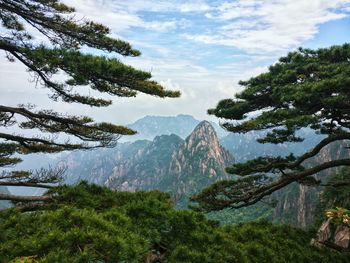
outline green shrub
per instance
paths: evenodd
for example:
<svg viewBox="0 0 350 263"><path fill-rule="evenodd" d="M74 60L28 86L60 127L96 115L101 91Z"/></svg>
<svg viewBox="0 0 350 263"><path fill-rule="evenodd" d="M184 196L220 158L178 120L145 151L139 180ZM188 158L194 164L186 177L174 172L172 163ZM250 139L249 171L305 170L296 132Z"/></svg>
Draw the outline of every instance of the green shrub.
<svg viewBox="0 0 350 263"><path fill-rule="evenodd" d="M19 262L20 257L34 258L38 262L143 262L150 253L164 257L165 262L173 263L177 262L200 263L213 262L218 263L273 262L328 262L349 262L350 258L335 252L319 249L309 245L311 237L308 233L286 226L277 226L265 221L254 222L222 227L216 222L208 220L202 214L187 210L175 210L168 195L157 191L129 193L115 192L105 188L82 183L74 187L65 186L54 190L55 200L49 210L26 213L20 213L15 210L0 214L0 262Z"/></svg>

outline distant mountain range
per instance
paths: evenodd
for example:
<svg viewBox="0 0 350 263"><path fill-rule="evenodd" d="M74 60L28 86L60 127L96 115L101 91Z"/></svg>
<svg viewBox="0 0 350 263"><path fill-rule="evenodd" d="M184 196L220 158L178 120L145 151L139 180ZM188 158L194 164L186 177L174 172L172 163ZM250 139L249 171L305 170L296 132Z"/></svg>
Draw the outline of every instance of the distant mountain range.
<svg viewBox="0 0 350 263"><path fill-rule="evenodd" d="M126 136L122 137L121 142L129 141L144 140L153 140L157 136L164 135L168 135L175 134L183 139L187 137L201 121L194 118L193 116L181 114L176 116L146 116L127 126L132 129L136 130L138 133L133 136ZM216 123L210 122L215 129L218 137L221 138L227 135L228 133Z"/></svg>
<svg viewBox="0 0 350 263"><path fill-rule="evenodd" d="M187 195L199 191L210 184L218 180L227 179L231 177L225 171L225 167L234 162L232 155L225 149L221 145L214 129L209 122L203 121L198 124L190 135L184 140L175 134L158 136L149 144L135 155L124 163L117 165L113 170L113 175L108 179L107 186L118 189L128 191L157 189L173 193L178 196Z"/></svg>
<svg viewBox="0 0 350 263"><path fill-rule="evenodd" d="M276 145L274 144L262 144L255 141L259 138L263 137L266 133L266 131L254 131L247 133L232 133L228 132L215 122L209 122L215 130L221 144L234 155L237 162L241 162L255 158L259 156L268 155L276 156L279 155L287 155L291 152L298 155L315 145L323 136L316 135L311 129L303 129L299 132L299 136L304 137L305 141L302 143L289 143ZM126 136L122 137L121 142L133 142L137 140L152 140L157 136L174 134L184 139L188 136L201 121L190 115L179 115L175 116L146 116L127 126L139 132L137 135L131 136Z"/></svg>
<svg viewBox="0 0 350 263"><path fill-rule="evenodd" d="M291 143L275 145L257 143L256 139L264 136L265 132L257 131L244 134L227 133L217 124L205 121L200 121L188 115L180 115L172 117L147 116L128 126L138 131L138 135L125 137L115 148L100 149L89 151L77 151L53 155L34 155L24 156L25 163L20 164L20 169L36 169L45 166L57 164L67 166L67 183L73 183L83 180L121 190L129 191L157 189L173 193L178 202L216 181L235 177L224 172L225 167L235 162L241 162L265 155L277 156L292 153L298 155L313 147L323 137L315 134L312 130L304 129L299 132L300 137L305 137L304 143ZM283 222L304 226L312 221L313 213L320 191L321 190L301 185L295 184L273 195L280 201L275 210L271 212L264 208L260 213L258 206L243 211L250 214L252 209L256 209L257 214L264 214L268 212L274 221ZM340 147L332 146L324 149L315 161L319 163L350 153L335 151ZM29 193L27 189L18 189L12 193ZM232 213L223 215L231 217ZM327 172L323 176L331 174ZM241 210L237 215L242 214Z"/></svg>
<svg viewBox="0 0 350 263"><path fill-rule="evenodd" d="M243 134L241 133L231 133L221 138L221 144L227 149L234 155L237 162L244 162L248 160L254 159L260 156L285 156L291 154L299 155L310 149L320 141L323 137L323 136L315 134L313 130L309 129L303 129L298 132L298 136L306 139L301 143L296 143L272 144L268 143L264 144L258 143L256 140L263 137L267 132L265 131L254 131Z"/></svg>
<svg viewBox="0 0 350 263"><path fill-rule="evenodd" d="M95 183L105 185L111 188L125 191L148 190L157 189L171 193L178 197L183 197L195 192L199 191L210 184L218 180L233 178L225 172L225 167L233 163L235 158L225 149L221 146L215 130L209 122L204 121L199 123L188 137L184 140L176 134L156 136L153 141L141 140L135 142L121 143L117 148L85 152L74 152L61 159L60 164L68 166L68 174L67 178L69 182L73 183L82 179Z"/></svg>

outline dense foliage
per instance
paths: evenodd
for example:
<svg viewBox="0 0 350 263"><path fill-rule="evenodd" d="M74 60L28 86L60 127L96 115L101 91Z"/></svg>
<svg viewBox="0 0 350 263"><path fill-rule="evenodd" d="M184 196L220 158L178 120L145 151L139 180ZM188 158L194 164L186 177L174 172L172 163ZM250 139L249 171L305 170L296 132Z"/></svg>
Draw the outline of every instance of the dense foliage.
<svg viewBox="0 0 350 263"><path fill-rule="evenodd" d="M345 168L338 172L333 174L325 185L325 188L321 196L321 201L320 201L322 208L320 209L324 209L335 207L341 207L350 208L350 168Z"/></svg>
<svg viewBox="0 0 350 263"><path fill-rule="evenodd" d="M325 211L339 207L347 209L350 209L350 179L349 181L350 173L350 168L344 168L340 170L341 171L333 173L325 185L324 189L320 197L319 203L316 210L316 224L320 225L322 221L326 219Z"/></svg>
<svg viewBox="0 0 350 263"><path fill-rule="evenodd" d="M45 210L28 213L20 213L15 210L0 215L0 261L5 263L20 257L30 257L40 262L155 262L181 262L196 263L213 262L217 263L224 262L309 262L349 262L349 257L333 252L316 248L309 245L310 234L287 226L276 226L264 221L238 225L221 227L216 223L208 220L201 214L191 211L183 211L174 209L168 195L157 191L132 193L114 192L106 188L82 183L74 187L64 186L54 190L55 201Z"/></svg>
<svg viewBox="0 0 350 263"><path fill-rule="evenodd" d="M350 210L340 207L335 207L337 208L329 209L326 212L327 219L328 218L330 218L335 224L340 225L344 225L350 227Z"/></svg>
<svg viewBox="0 0 350 263"><path fill-rule="evenodd" d="M304 164L332 142L350 140L350 44L315 50L301 48L281 58L265 73L239 83L244 87L243 91L235 95L235 99L226 99L219 102L216 108L208 110L208 112L228 121L222 124L228 131L243 133L256 130L267 130L266 136L257 140L262 143L272 143L277 144L303 141L305 139L298 135L298 131L307 127L325 136L319 143L306 153L296 156L292 154L281 156L262 156L244 163L238 163L227 168L227 172L242 176L242 180L234 181L224 181L206 189L200 194L195 196L193 200L198 202L201 209L206 211L219 210L228 207L238 208L256 203L272 193L294 182L310 185L319 183L312 175L329 168L350 165L350 160L348 156L342 159L333 160L310 167Z"/></svg>
<svg viewBox="0 0 350 263"><path fill-rule="evenodd" d="M273 214L275 209L272 205L264 203L258 203L251 206L239 208L240 209L231 209L229 208L218 211L213 211L206 214L207 218L211 220L215 220L221 223L226 225L233 224L245 223L255 221L264 220L273 221Z"/></svg>
<svg viewBox="0 0 350 263"><path fill-rule="evenodd" d="M18 62L24 65L28 71L32 73L34 82L50 91L50 100L70 103L77 103L97 107L103 107L112 104L110 96L125 97L133 97L140 93L163 97L177 97L181 94L177 91L169 91L153 80L151 74L134 68L121 62L119 57L124 56L136 57L142 54L128 43L110 36L110 29L105 26L86 19L77 17L73 8L66 5L57 0L15 0L0 0L0 50L6 53L5 59L9 62ZM14 106L0 105L0 178L0 185L15 186L43 187L48 183L57 183L61 178L61 173L56 171L44 174L33 174L27 171L10 172L3 168L14 165L21 161L18 154L36 153L40 152L49 153L67 150L114 146L121 135L133 135L135 131L129 128L105 122L97 123L89 116L76 116L45 109L35 110L31 102L24 101L22 105ZM30 130L31 136L26 136L20 133L11 133L12 130ZM17 200L22 198L8 195L0 194L0 199Z"/></svg>

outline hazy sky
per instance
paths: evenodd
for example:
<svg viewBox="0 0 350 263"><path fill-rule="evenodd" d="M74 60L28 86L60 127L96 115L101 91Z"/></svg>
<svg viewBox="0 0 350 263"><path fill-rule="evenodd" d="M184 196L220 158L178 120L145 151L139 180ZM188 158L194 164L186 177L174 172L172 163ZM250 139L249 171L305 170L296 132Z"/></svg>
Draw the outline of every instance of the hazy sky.
<svg viewBox="0 0 350 263"><path fill-rule="evenodd" d="M200 119L210 118L206 115L207 109L214 106L220 99L229 97L239 90L238 80L248 78L262 72L279 57L300 46L315 48L350 42L350 0L276 0L192 1L130 0L126 1L108 0L68 0L64 2L76 7L78 13L77 17L86 17L105 24L112 29L112 35L128 41L142 52L142 57L121 59L125 62L141 69L152 72L154 79L172 89L182 90L182 97L178 99L163 99L142 95L135 98L115 98L112 106L98 109L75 104L57 103L50 101L47 96L48 90L37 87L30 81L31 77L20 64L7 62L1 52L0 69L0 103L10 105L31 102L36 104L40 108L50 108L72 114L88 114L100 121L109 121L122 124L126 124L146 115L167 115L190 114Z"/></svg>

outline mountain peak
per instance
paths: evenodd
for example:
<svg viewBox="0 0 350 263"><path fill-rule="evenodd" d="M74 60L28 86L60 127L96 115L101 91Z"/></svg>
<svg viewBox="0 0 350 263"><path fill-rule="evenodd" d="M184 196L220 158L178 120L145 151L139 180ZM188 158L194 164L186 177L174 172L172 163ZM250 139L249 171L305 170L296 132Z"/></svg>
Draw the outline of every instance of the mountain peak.
<svg viewBox="0 0 350 263"><path fill-rule="evenodd" d="M218 180L232 178L225 171L225 167L235 161L234 160L233 156L225 149L221 146L218 137L212 124L207 121L201 121L186 139L180 148L173 154L171 163L170 164L170 173L173 174L177 181L177 193L189 193L201 189L205 186L204 182L214 182Z"/></svg>
<svg viewBox="0 0 350 263"><path fill-rule="evenodd" d="M194 130L203 128L208 129L210 129L215 130L212 124L208 121L204 120L205 121L202 121L196 126Z"/></svg>
<svg viewBox="0 0 350 263"><path fill-rule="evenodd" d="M210 143L219 144L219 140L215 130L211 123L207 121L201 121L195 128L192 133L188 136L186 140L187 142L191 142L192 140L191 147L193 143L195 141L201 141L203 140Z"/></svg>
<svg viewBox="0 0 350 263"><path fill-rule="evenodd" d="M194 159L199 162L198 167L207 167L208 169L208 164L213 162L219 164L220 167L224 167L229 164L233 162L233 157L229 154L227 150L223 148L220 144L219 139L213 126L209 121L203 121L198 124L190 135L186 139L178 155L186 156L186 158L182 157L178 157L181 159L185 159L187 158L190 160ZM203 169L202 173L205 174L206 173L206 169ZM224 173L222 169L219 174Z"/></svg>

